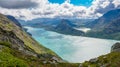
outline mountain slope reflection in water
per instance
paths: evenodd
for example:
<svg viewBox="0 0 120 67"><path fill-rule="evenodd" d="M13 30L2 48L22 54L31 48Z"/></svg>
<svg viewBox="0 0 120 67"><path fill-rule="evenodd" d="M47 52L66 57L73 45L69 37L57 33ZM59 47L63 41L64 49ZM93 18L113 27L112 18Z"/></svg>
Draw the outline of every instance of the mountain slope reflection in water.
<svg viewBox="0 0 120 67"><path fill-rule="evenodd" d="M55 52L61 57L65 60L67 60L67 61L75 63L80 62L84 62L85 60L89 60L89 59L97 57L104 54L109 53L112 45L118 41L113 40L99 39L95 38L83 37L79 36L75 36L65 35L49 31L47 31L43 29L39 28L26 27L24 27L28 29L28 33L29 32L33 35L31 36L46 47L49 48Z"/></svg>

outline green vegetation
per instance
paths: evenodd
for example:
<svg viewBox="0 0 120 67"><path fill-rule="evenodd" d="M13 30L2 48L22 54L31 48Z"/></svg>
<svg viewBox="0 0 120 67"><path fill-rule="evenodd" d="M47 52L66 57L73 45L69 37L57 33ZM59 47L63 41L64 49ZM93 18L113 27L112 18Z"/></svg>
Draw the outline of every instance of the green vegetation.
<svg viewBox="0 0 120 67"><path fill-rule="evenodd" d="M78 67L79 64L75 64L67 63L68 62L64 63L60 63L58 62L63 60L55 53L49 49L43 46L37 42L30 36L18 26L16 25L10 20L4 16L5 15L0 14L0 67L56 67L57 64L57 67ZM53 59L54 56L57 59ZM54 60L54 64L53 62Z"/></svg>
<svg viewBox="0 0 120 67"><path fill-rule="evenodd" d="M27 67L28 66L25 61L17 57L16 57L13 55L11 54L14 52L11 48L10 50L10 44L6 42L0 42L0 46L1 44L0 49L1 47L0 52L0 67Z"/></svg>
<svg viewBox="0 0 120 67"><path fill-rule="evenodd" d="M0 42L0 45L2 45L10 48L12 46L7 42Z"/></svg>
<svg viewBox="0 0 120 67"><path fill-rule="evenodd" d="M33 51L39 54L47 53L55 56L59 56L54 53L54 52L47 48L43 46L36 41L30 36L26 34L26 32L22 30L19 26L15 25L12 21L5 17L4 15L0 14L0 28L7 32L8 32L9 35L9 32L15 33L13 34L17 36L15 37L17 37L24 42L24 45L28 47L33 50L35 50ZM1 31L0 30L0 32L1 32ZM3 33L3 32L2 31L2 33ZM1 34L1 36L2 36L2 35Z"/></svg>
<svg viewBox="0 0 120 67"><path fill-rule="evenodd" d="M102 67L100 66L107 67L119 67L120 65L120 52L112 52L112 53L98 57L97 59L96 57L97 60L93 62L91 61L87 61L82 64L83 67L89 67L87 66L92 67Z"/></svg>
<svg viewBox="0 0 120 67"><path fill-rule="evenodd" d="M13 49L9 46L11 46L11 44L7 42L0 42L0 67L57 67L55 66L60 67L77 67L80 65L76 63L72 64L73 63L58 63L52 64L48 63L44 64L40 59L41 58L36 58L36 57L23 54L17 50L15 49Z"/></svg>
<svg viewBox="0 0 120 67"><path fill-rule="evenodd" d="M0 52L0 67L27 67L27 65L25 61L15 57L9 53L4 52Z"/></svg>

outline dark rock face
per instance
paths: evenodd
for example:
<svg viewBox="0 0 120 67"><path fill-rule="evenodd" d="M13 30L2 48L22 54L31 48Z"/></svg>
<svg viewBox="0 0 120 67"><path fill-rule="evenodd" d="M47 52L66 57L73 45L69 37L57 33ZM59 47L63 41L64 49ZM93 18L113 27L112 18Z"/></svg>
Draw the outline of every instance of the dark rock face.
<svg viewBox="0 0 120 67"><path fill-rule="evenodd" d="M0 29L0 42L8 42L12 44L11 47L11 48L19 50L20 52L27 55L31 55L37 57L37 55L34 51L30 51L32 50L26 47L28 46L25 46L23 41L18 38L14 33L15 32L10 31L6 31L1 28Z"/></svg>
<svg viewBox="0 0 120 67"><path fill-rule="evenodd" d="M107 25L104 30L105 33L109 33L110 34L120 32L120 18L115 20L114 20Z"/></svg>
<svg viewBox="0 0 120 67"><path fill-rule="evenodd" d="M92 58L94 59L90 59L89 62L94 63L98 61L98 58Z"/></svg>
<svg viewBox="0 0 120 67"><path fill-rule="evenodd" d="M22 28L22 26L16 18L12 16L8 15L6 15L7 18L13 22L18 26L21 28ZM27 30L23 28L26 32L28 35L32 36L32 33L31 35L28 31L27 33Z"/></svg>
<svg viewBox="0 0 120 67"><path fill-rule="evenodd" d="M113 45L111 49L112 52L120 52L120 43L117 43Z"/></svg>
<svg viewBox="0 0 120 67"><path fill-rule="evenodd" d="M12 21L18 26L22 28L21 24L19 22L15 17L8 15L6 15L7 18Z"/></svg>

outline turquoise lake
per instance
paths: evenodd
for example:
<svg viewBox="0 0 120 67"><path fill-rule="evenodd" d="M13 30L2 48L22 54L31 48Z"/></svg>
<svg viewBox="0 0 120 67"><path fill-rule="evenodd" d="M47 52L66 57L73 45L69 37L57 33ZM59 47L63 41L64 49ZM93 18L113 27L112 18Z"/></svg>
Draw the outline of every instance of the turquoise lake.
<svg viewBox="0 0 120 67"><path fill-rule="evenodd" d="M87 60L90 60L92 58L98 57L98 56L106 54L110 52L111 46L115 43L119 41L112 40L102 39L92 38L79 36L75 36L60 34L55 32L47 31L41 28L36 28L28 27L24 27L27 28L29 33L31 33L33 38L39 42L39 43L52 50L60 56L60 57L69 62L75 63L79 63L83 62Z"/></svg>

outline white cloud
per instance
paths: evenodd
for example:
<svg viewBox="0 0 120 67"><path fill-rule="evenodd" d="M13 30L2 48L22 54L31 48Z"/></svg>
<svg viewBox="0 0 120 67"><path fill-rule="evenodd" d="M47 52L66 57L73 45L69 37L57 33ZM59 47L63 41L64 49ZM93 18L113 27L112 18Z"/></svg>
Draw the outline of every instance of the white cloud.
<svg viewBox="0 0 120 67"><path fill-rule="evenodd" d="M27 8L31 8L37 6L38 4L31 0L0 0L0 6L4 8L13 9Z"/></svg>
<svg viewBox="0 0 120 67"><path fill-rule="evenodd" d="M70 0L66 0L63 4L51 3L47 0L26 0L32 2L33 2L37 4L38 4L38 6L30 8L22 8L21 6L21 9L15 9L11 7L11 9L6 8L1 6L0 8L0 12L4 14L11 15L12 15L18 18L26 20L29 20L37 18L47 18L45 17L49 18L60 17L64 18L64 17L68 18L72 17L77 18L96 18L102 16L102 14L103 14L110 10L119 8L120 4L120 0L94 0L91 6L90 7L80 6L76 6L72 4L68 3L70 2ZM17 3L18 0L16 0Z"/></svg>
<svg viewBox="0 0 120 67"><path fill-rule="evenodd" d="M115 4L115 7L119 7L120 5L120 0L115 0L111 3Z"/></svg>

